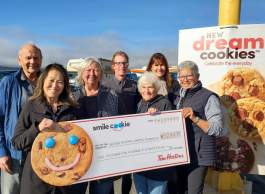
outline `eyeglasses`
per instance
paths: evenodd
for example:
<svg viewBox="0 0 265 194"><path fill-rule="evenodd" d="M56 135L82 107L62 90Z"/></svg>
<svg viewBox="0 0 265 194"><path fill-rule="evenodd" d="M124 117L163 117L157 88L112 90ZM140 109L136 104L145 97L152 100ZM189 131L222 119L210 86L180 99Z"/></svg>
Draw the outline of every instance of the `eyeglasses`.
<svg viewBox="0 0 265 194"><path fill-rule="evenodd" d="M113 63L119 66L123 66L122 65L124 66L128 66L129 65L128 62L115 62Z"/></svg>
<svg viewBox="0 0 265 194"><path fill-rule="evenodd" d="M179 76L178 75L178 79L181 80L188 79L188 80L193 78L193 74L189 74L191 75Z"/></svg>

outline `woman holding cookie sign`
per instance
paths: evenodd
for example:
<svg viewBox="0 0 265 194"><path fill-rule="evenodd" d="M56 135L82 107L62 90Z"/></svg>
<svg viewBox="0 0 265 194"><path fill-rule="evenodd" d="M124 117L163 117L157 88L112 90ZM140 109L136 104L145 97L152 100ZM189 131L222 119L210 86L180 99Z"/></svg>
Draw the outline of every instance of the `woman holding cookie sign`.
<svg viewBox="0 0 265 194"><path fill-rule="evenodd" d="M197 64L192 61L184 61L179 64L178 69L178 77L181 88L175 92L175 97L174 104L177 109L183 109L183 115L186 121L186 126L188 138L190 158L191 163L186 165L178 166L177 169L178 183L177 188L179 191L174 193L184 193L188 190L188 194L200 194L203 192L204 182L207 172L208 167L215 165L216 155L216 136L221 136L226 133L226 131L223 125L223 115L221 110L221 106L219 98L216 94L203 87L201 82L199 79L199 72Z"/></svg>
<svg viewBox="0 0 265 194"><path fill-rule="evenodd" d="M58 194L65 193L63 194L78 193L85 193L86 189L86 184L78 184L70 186L54 186L45 182L37 176L32 166L39 164L34 164L43 162L37 160L33 165L31 155L33 142L42 131L48 130L55 130L60 129L59 125L55 122L72 120L76 119L74 113L75 101L70 96L70 85L66 70L59 64L50 64L44 70L39 79L33 95L23 108L18 121L12 142L14 147L19 150L23 150L25 161L22 174L20 194ZM39 167L42 176L48 176L52 171L54 169L59 177L65 177L66 173L62 172L60 167L53 165L49 159L54 160L58 160L55 158L45 158L45 162L52 168L44 167ZM39 145L39 150L46 150L46 152L51 152L51 150L56 144L56 136L48 138ZM62 162L68 158L60 158L61 162Z"/></svg>

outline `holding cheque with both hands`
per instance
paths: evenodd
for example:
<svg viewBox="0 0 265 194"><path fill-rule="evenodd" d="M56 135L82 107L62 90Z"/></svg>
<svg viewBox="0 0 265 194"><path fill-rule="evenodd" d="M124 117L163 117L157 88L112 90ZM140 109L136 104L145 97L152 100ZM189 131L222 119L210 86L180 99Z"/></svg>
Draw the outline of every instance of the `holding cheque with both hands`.
<svg viewBox="0 0 265 194"><path fill-rule="evenodd" d="M154 116L143 110L144 113L140 114L99 118L86 120L72 121L73 125L77 125L85 130L91 139L93 146L93 155L91 165L84 176L80 177L76 182L83 182L105 178L135 172L140 176L147 177L154 177L154 181L167 180L172 172L172 166L189 163L188 145L185 130L185 125L181 111L165 111L158 115ZM160 95L150 101L154 108L171 106L165 98ZM140 106L145 110L146 101ZM163 102L158 105L157 102ZM138 113L141 113L140 108Z"/></svg>

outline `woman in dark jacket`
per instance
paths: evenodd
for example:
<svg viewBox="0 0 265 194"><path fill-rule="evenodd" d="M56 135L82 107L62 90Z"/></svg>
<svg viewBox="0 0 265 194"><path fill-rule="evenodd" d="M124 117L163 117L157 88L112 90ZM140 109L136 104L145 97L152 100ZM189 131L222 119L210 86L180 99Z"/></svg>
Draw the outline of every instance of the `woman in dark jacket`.
<svg viewBox="0 0 265 194"><path fill-rule="evenodd" d="M69 81L66 70L64 69L62 65L56 64L50 64L44 70L39 79L33 95L23 108L18 121L12 142L14 147L19 150L22 150L25 156L25 163L23 168L20 194L57 194L85 193L87 184L80 184L62 187L58 187L47 184L38 177L33 170L31 164L31 151L34 140L41 131L48 128L56 129L56 122L72 120L76 119L74 112L74 107L76 104L70 96L70 88Z"/></svg>
<svg viewBox="0 0 265 194"><path fill-rule="evenodd" d="M138 105L137 113L153 112L162 111L173 110L170 102L167 98L162 95L158 94L161 82L160 82L158 77L152 72L145 72L139 80L138 83L138 89L142 97L142 98ZM167 182L171 179L174 174L174 168L170 167L160 169L141 172L133 174L136 190L138 194L163 194L167 192Z"/></svg>
<svg viewBox="0 0 265 194"><path fill-rule="evenodd" d="M183 116L185 119L188 138L190 159L190 164L177 167L177 173L179 184L176 188L181 191L173 193L201 194L203 192L204 182L208 167L215 165L216 155L216 136L220 136L225 134L226 130L223 126L223 117L219 97L214 93L204 88L199 80L199 72L198 67L193 61L184 61L178 65L178 77L181 88L176 93L174 104L176 105L176 109L183 109Z"/></svg>
<svg viewBox="0 0 265 194"><path fill-rule="evenodd" d="M103 75L103 71L99 60L95 58L87 58L81 63L77 78L80 88L73 94L79 103L79 107L77 111L77 115L78 119L85 119L103 117L114 116L123 113L123 107L119 99L117 94L112 89L104 87L100 83ZM109 194L113 187L113 181L117 178L108 178L100 180L92 181L90 183L90 194Z"/></svg>

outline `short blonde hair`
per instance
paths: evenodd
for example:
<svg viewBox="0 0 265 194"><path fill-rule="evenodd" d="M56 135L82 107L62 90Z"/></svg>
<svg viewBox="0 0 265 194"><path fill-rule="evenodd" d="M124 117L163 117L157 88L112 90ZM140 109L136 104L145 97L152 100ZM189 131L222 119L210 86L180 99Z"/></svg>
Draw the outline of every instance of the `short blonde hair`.
<svg viewBox="0 0 265 194"><path fill-rule="evenodd" d="M86 58L81 62L80 67L79 71L78 69L78 74L76 78L77 82L80 86L83 86L84 84L84 82L82 78L82 75L85 69L86 68L92 65L93 64L95 64L100 70L101 76L102 78L103 72L103 71L101 63L99 59L95 57L88 57L90 58Z"/></svg>
<svg viewBox="0 0 265 194"><path fill-rule="evenodd" d="M137 86L138 86L138 90L140 93L143 84L149 84L153 85L157 92L158 92L161 86L161 83L159 78L152 72L147 71L139 78Z"/></svg>

